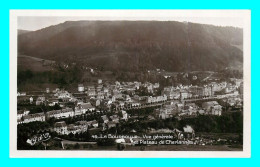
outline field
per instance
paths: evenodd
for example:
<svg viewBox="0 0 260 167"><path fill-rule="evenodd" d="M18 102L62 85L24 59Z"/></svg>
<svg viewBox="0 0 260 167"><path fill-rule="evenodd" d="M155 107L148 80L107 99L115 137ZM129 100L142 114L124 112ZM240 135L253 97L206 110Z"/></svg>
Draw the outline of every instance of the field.
<svg viewBox="0 0 260 167"><path fill-rule="evenodd" d="M18 58L18 70L29 70L37 72L50 71L54 69L50 66L46 65L45 66L43 62L45 62L47 64L53 62L53 61L41 59L40 58L32 57L24 55L19 55Z"/></svg>

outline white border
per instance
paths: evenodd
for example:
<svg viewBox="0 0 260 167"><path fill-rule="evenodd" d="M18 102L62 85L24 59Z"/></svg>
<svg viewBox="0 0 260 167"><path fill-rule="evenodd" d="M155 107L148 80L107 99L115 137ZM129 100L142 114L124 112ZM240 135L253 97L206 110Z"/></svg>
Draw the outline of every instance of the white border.
<svg viewBox="0 0 260 167"><path fill-rule="evenodd" d="M35 157L55 158L72 157L135 157L158 157L162 158L175 157L203 157L207 158L216 157L242 157L247 158L251 157L251 11L249 10L10 10L10 86L10 119L10 125L9 129L10 133L10 158ZM244 23L243 29L244 41L243 49L244 51L244 118L244 136L243 134L244 140L243 151L122 151L124 152L118 151L21 151L17 150L17 125L16 121L17 103L17 31L17 16L74 16L83 16L89 20L174 20L174 17L202 17L206 18L219 17L237 17L243 19Z"/></svg>

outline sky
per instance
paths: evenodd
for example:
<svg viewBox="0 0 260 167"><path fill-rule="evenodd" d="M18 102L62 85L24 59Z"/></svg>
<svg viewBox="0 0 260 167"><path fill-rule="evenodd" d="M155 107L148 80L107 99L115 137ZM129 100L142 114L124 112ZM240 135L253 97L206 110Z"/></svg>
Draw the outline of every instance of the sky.
<svg viewBox="0 0 260 167"><path fill-rule="evenodd" d="M33 31L48 27L52 25L56 25L62 23L66 21L70 21L89 20L94 20L93 18L78 16L74 17L54 16L19 16L18 19L17 23L18 29L27 30ZM189 22L205 24L209 24L219 26L231 26L236 27L243 28L243 19L236 17L173 17L169 19L173 21L185 22L183 21ZM103 19L99 19L97 20L101 20Z"/></svg>

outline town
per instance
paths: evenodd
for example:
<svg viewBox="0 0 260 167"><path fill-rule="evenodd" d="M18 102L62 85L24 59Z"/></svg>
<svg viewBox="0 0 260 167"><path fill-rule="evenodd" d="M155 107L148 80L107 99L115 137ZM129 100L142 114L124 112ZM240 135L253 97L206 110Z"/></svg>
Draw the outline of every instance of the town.
<svg viewBox="0 0 260 167"><path fill-rule="evenodd" d="M212 81L200 86L191 84L187 85L168 86L162 87L159 83L141 82L136 81L130 82L108 82L98 79L94 85L86 85L82 83L78 84L77 91L71 92L62 88L58 88L51 90L49 87L42 91L18 92L17 96L18 104L17 122L18 130L26 127L26 125L34 126L35 123L39 123L34 128L34 133L23 134L24 141L20 143L33 146L44 142L34 138L41 133L47 133L48 139L52 138L59 141L63 140L77 142L84 141L88 145L96 145L97 143L101 146L110 142L120 144L120 150L125 144L136 145L141 144L144 138L139 135L144 133L151 134L173 134L176 140L194 141L194 144L198 144L203 145L217 143L238 142L238 141L223 139L209 139L201 137L197 137L193 126L188 124L175 126L158 125L158 122L173 122L205 116L221 117L223 114L240 112L241 114L243 110L243 83L242 79L230 78L229 82L225 81ZM98 138L97 134L133 134L137 136L136 138L131 137L127 138L108 139L109 138ZM41 125L40 122L49 124L47 126ZM64 149L64 141L60 147ZM191 78L197 79L195 75ZM141 127L137 126L142 122ZM168 141L168 143L178 143L172 142ZM18 139L20 132L18 131Z"/></svg>

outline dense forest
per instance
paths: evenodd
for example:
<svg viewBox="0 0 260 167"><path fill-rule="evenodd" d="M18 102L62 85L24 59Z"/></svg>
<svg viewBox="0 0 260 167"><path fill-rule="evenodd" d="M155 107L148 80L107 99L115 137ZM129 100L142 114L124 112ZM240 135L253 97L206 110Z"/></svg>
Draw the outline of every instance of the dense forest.
<svg viewBox="0 0 260 167"><path fill-rule="evenodd" d="M229 27L220 27L208 25L170 21L69 21L56 25L51 26L40 30L23 33L18 36L18 53L29 56L52 60L60 62L72 63L70 62L81 63L90 67L101 67L105 70L132 71L144 71L157 68L164 69L168 71L177 71L212 70L214 71L228 67L232 67L238 69L242 69L243 53L237 46L243 46L243 30L239 28Z"/></svg>

